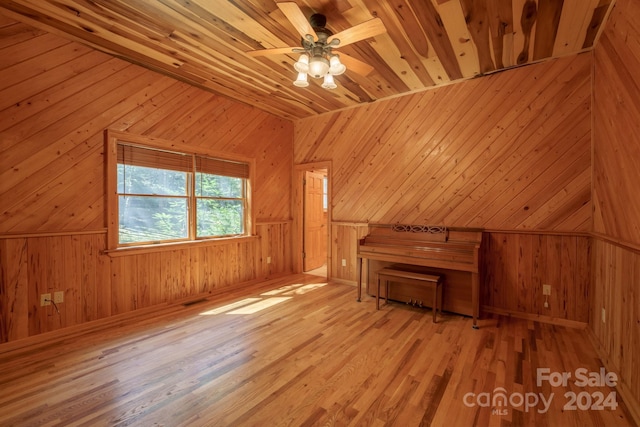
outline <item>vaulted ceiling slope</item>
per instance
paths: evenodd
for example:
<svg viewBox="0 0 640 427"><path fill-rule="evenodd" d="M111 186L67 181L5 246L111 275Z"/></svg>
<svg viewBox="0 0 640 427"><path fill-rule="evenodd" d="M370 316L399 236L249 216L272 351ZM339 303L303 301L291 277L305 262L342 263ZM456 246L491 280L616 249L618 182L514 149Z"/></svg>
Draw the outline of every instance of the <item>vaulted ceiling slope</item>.
<svg viewBox="0 0 640 427"><path fill-rule="evenodd" d="M384 23L387 32L340 48L339 52L370 65L374 71L362 76L351 69L336 78L337 88L332 90L322 89L320 80L313 80L307 88L298 88L291 83L297 78L293 66L299 54L291 53L255 57L248 55L248 51L301 45L301 37L274 0L1 0L0 13L47 31L79 41L100 50L221 95L261 108L281 117L293 120L438 86L542 60L574 54L592 48L615 0L294 0L306 17L319 12L326 16L328 29L336 33L377 17Z"/></svg>

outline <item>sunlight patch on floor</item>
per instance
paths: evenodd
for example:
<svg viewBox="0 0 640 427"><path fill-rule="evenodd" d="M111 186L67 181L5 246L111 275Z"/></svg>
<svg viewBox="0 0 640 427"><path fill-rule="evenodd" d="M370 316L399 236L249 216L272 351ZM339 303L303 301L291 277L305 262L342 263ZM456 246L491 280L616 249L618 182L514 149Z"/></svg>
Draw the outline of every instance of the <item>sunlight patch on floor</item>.
<svg viewBox="0 0 640 427"><path fill-rule="evenodd" d="M329 283L324 282L322 283L315 283L307 284L299 283L283 286L277 289L268 291L263 293L258 297L247 298L213 309L202 312L200 315L235 314L252 314L293 298L294 295L302 295L325 286Z"/></svg>
<svg viewBox="0 0 640 427"><path fill-rule="evenodd" d="M291 284L293 285L288 285L281 287L280 288L268 291L261 294L263 296L271 296L281 294L291 290L297 289L299 287L304 285L302 284Z"/></svg>
<svg viewBox="0 0 640 427"><path fill-rule="evenodd" d="M321 288L327 285L327 283L315 283L313 284L309 284L303 285L293 290L285 292L283 295L289 295L293 294L297 295L301 295L311 291L314 290Z"/></svg>
<svg viewBox="0 0 640 427"><path fill-rule="evenodd" d="M271 297L255 303L248 305L226 313L227 314L252 314L275 305L280 303L291 299L293 297Z"/></svg>
<svg viewBox="0 0 640 427"><path fill-rule="evenodd" d="M280 288L266 292L261 294L263 296L271 296L281 294L286 295L290 295L295 294L300 295L325 286L329 283L314 283L312 284L295 284L284 286Z"/></svg>
<svg viewBox="0 0 640 427"><path fill-rule="evenodd" d="M248 298L228 304L224 306L220 307L200 313L200 315L214 315L219 314L235 309L235 308L251 304L256 302L262 300L261 298L254 297L256 298Z"/></svg>

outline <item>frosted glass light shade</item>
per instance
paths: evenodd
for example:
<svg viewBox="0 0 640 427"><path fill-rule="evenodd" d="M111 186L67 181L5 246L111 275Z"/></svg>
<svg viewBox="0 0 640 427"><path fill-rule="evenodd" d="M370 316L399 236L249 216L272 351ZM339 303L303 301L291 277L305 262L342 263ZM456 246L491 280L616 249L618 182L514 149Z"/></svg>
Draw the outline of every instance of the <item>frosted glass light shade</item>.
<svg viewBox="0 0 640 427"><path fill-rule="evenodd" d="M334 81L333 76L332 74L327 73L324 77L324 81L322 85L323 88L328 89L333 89L337 88L337 86Z"/></svg>
<svg viewBox="0 0 640 427"><path fill-rule="evenodd" d="M329 62L326 58L319 56L315 56L310 59L309 64L309 68L308 72L310 76L316 78L320 78L327 74L330 67Z"/></svg>
<svg viewBox="0 0 640 427"><path fill-rule="evenodd" d="M340 62L339 57L338 55L333 55L330 59L330 64L329 73L333 75L339 75L343 74L346 70L346 66Z"/></svg>
<svg viewBox="0 0 640 427"><path fill-rule="evenodd" d="M307 74L305 73L300 72L298 75L297 79L293 82L295 86L300 87L307 87L309 84L307 78Z"/></svg>
<svg viewBox="0 0 640 427"><path fill-rule="evenodd" d="M308 73L309 69L309 56L306 54L302 54L299 59L294 65L294 69L300 73Z"/></svg>

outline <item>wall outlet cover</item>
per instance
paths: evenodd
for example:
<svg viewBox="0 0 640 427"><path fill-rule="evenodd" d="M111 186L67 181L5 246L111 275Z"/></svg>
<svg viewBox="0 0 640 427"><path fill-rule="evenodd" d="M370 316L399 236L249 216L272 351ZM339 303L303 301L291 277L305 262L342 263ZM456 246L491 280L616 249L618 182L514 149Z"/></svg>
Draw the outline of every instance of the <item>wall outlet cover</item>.
<svg viewBox="0 0 640 427"><path fill-rule="evenodd" d="M54 293L53 300L56 304L63 303L64 301L64 291L57 291L55 292Z"/></svg>
<svg viewBox="0 0 640 427"><path fill-rule="evenodd" d="M50 293L40 294L40 306L46 306L51 305L51 295Z"/></svg>

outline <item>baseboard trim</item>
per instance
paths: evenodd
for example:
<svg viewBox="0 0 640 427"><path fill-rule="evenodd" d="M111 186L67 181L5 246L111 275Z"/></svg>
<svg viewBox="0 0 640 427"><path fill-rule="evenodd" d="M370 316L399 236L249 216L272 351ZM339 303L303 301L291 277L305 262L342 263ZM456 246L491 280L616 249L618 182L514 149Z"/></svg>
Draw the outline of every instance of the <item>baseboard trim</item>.
<svg viewBox="0 0 640 427"><path fill-rule="evenodd" d="M585 322L582 322L560 318L549 316L527 313L512 311L489 306L482 306L481 311L485 313L490 313L513 317L522 319L536 321L561 326L584 330L589 325Z"/></svg>
<svg viewBox="0 0 640 427"><path fill-rule="evenodd" d="M640 404L630 388L619 373L619 369L615 366L613 364L607 354L603 350L600 342L591 328L586 328L586 334L606 370L617 374L618 378L618 382L616 388L622 398L629 413L636 425L640 425Z"/></svg>
<svg viewBox="0 0 640 427"><path fill-rule="evenodd" d="M334 278L329 279L333 282L335 282L341 284L348 285L356 287L358 282L346 279Z"/></svg>

